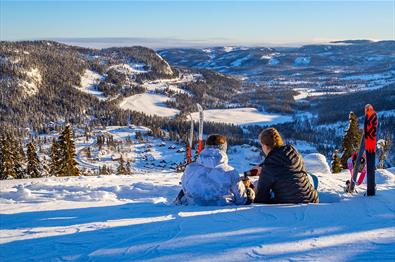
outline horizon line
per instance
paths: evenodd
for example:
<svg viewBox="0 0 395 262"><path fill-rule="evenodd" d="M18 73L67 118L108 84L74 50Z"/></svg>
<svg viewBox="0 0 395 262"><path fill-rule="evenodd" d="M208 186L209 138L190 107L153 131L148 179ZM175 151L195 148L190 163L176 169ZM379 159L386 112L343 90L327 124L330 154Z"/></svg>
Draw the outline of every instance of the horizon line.
<svg viewBox="0 0 395 262"><path fill-rule="evenodd" d="M353 41L369 41L373 42L388 41L395 41L394 39L375 39L361 38L339 39L315 39L308 41L282 42L241 42L229 39L220 38L203 40L199 39L185 39L166 37L162 38L148 37L51 37L47 38L35 38L25 39L5 40L1 39L1 41L11 42L34 41L55 41L60 43L82 47L93 48L123 47L140 45L155 49L166 48L203 48L227 46L256 47L298 47L306 45L336 44L336 42Z"/></svg>

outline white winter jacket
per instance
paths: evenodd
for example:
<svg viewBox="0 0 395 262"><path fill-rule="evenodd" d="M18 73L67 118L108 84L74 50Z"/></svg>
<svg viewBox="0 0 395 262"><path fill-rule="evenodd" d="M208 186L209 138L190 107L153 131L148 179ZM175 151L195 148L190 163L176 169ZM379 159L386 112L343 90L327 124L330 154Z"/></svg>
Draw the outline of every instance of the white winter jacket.
<svg viewBox="0 0 395 262"><path fill-rule="evenodd" d="M246 189L237 171L232 167L228 165L228 158L225 152L213 147L206 147L200 154L196 162L189 164L186 168L182 180L182 185L185 196L184 203L188 204L207 205L223 205L234 204L241 205L247 202L247 198Z"/></svg>

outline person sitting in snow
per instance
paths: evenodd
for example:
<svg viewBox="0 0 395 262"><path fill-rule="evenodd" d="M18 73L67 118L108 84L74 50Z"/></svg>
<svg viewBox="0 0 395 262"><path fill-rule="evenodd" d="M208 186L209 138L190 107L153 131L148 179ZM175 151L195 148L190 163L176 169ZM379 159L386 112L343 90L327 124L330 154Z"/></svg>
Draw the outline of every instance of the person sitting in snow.
<svg viewBox="0 0 395 262"><path fill-rule="evenodd" d="M254 203L265 203L269 204L288 203L319 203L318 194L311 183L305 168L303 158L292 145L284 145L283 141L278 131L274 128L266 128L260 133L259 138L262 148L262 150L266 157L264 161L257 167L249 172L260 176L256 188L256 195Z"/></svg>
<svg viewBox="0 0 395 262"><path fill-rule="evenodd" d="M245 186L238 173L235 169L228 164L226 137L215 134L208 137L206 141L205 148L201 151L199 156L196 161L188 165L185 170L181 180L182 186L182 190L177 198L184 204L209 205L227 205L231 204L242 205L249 204L253 201L254 193L252 189Z"/></svg>

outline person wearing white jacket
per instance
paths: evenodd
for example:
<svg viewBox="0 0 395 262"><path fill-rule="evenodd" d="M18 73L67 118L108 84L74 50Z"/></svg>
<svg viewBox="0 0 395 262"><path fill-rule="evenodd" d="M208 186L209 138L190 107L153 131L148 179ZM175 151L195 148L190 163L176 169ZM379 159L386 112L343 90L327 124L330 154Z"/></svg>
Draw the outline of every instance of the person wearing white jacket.
<svg viewBox="0 0 395 262"><path fill-rule="evenodd" d="M254 192L251 188L246 188L237 171L232 167L228 165L228 158L226 152L227 148L226 137L219 135L210 135L206 141L205 149L201 151L197 161L190 164L186 167L182 180L182 187L183 195L180 201L182 204L195 205L233 205L231 204L241 205L250 204L254 197Z"/></svg>

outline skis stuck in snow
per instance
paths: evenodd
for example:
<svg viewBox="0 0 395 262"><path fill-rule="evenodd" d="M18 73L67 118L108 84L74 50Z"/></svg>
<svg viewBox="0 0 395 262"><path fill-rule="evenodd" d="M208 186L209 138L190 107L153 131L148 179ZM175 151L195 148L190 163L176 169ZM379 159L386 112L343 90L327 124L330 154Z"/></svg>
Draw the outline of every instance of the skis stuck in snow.
<svg viewBox="0 0 395 262"><path fill-rule="evenodd" d="M204 114L202 106L199 104L197 104L198 109L199 113L199 123L198 144L197 155L198 153L199 155L203 148L203 130Z"/></svg>
<svg viewBox="0 0 395 262"><path fill-rule="evenodd" d="M355 184L360 185L363 181L365 174L363 170L357 182L357 179L362 157L363 157L365 150L366 158L366 163L367 185L367 196L371 196L375 195L376 188L375 177L375 158L377 145L376 144L378 121L376 112L374 110L372 105L368 104L365 106L364 129L361 138L358 152L351 175L351 180L346 182L346 192L350 193L354 193L355 189Z"/></svg>
<svg viewBox="0 0 395 262"><path fill-rule="evenodd" d="M193 142L194 126L194 122L191 114L190 117L190 131L188 139L187 156L187 164L191 163L192 161L192 150Z"/></svg>

